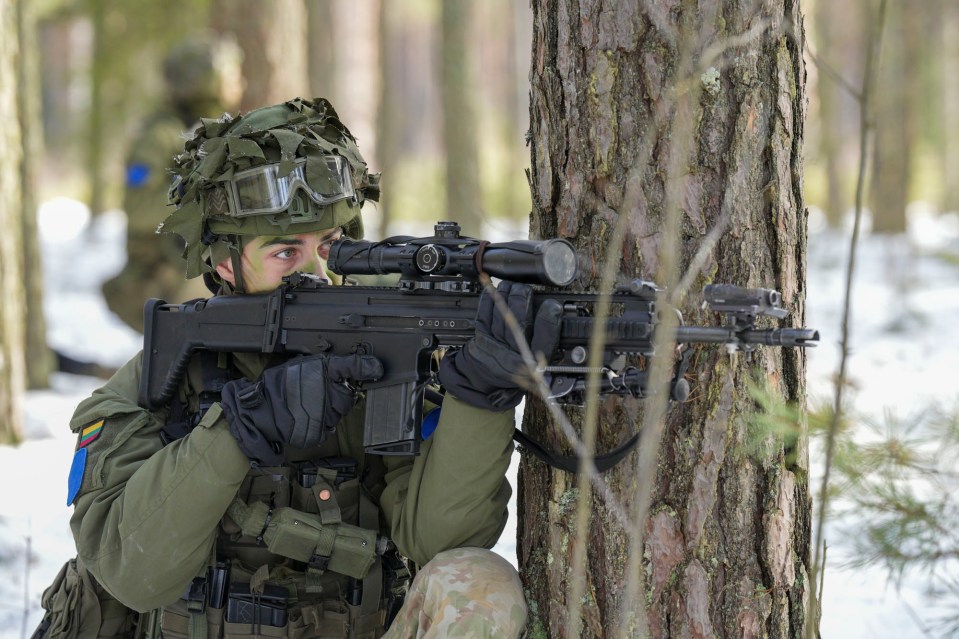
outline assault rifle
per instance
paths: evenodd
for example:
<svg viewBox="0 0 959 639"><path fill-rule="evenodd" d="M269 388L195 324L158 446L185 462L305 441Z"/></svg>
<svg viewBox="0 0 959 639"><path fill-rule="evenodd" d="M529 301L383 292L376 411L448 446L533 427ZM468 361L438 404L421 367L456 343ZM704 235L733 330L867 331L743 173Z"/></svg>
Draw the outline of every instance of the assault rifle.
<svg viewBox="0 0 959 639"><path fill-rule="evenodd" d="M449 221L436 224L433 238L395 237L379 242L340 239L331 247L329 269L343 275L400 274L398 286L332 286L314 276L295 273L269 294L220 296L177 305L153 299L145 306L145 340L139 404L157 410L172 398L193 354L198 351L344 355L359 352L375 355L384 363L383 379L362 385L366 400L364 444L367 452L384 455L413 455L419 451L425 389L435 377L433 352L440 348L460 348L474 335L474 321L479 299L481 274L517 281L561 288L573 283L577 273L575 250L566 240L487 242L460 236L458 225ZM705 303L727 319L719 326L678 326L675 342L682 346L670 384L670 399L685 402L690 389L684 377L693 343L725 344L728 348L749 351L759 346L809 347L819 340L818 330L803 328L755 329L755 321L764 315L781 320L786 315L779 292L717 284L704 288ZM607 320L600 393L644 397L649 393L646 369L626 365L627 355L637 355L640 363L653 355L655 330L659 322L657 307L658 288L650 282L635 280L611 293L611 317ZM600 295L552 290L533 293L535 309L548 299L558 300L564 310L559 348L544 372L553 399L560 404L582 404L585 400L589 340L594 329L593 311Z"/></svg>

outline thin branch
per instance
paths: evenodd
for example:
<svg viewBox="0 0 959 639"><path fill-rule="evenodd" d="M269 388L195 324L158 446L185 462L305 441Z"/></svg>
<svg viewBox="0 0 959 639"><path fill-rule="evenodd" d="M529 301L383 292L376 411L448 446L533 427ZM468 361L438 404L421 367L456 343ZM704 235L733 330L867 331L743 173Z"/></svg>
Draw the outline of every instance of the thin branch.
<svg viewBox="0 0 959 639"><path fill-rule="evenodd" d="M834 408L826 439L826 452L824 473L821 484L813 570L823 570L823 565L820 556L820 548L823 539L824 523L829 496L828 491L829 480L843 408L843 393L846 382L846 372L849 355L849 323L857 247L859 241L869 146L869 137L873 125L871 115L873 86L879 61L883 31L886 17L887 0L881 0L874 37L870 38L860 102L860 142L859 167L855 200L855 217L849 252L849 262L847 267L843 311L840 366L836 381ZM810 580L811 618L818 619L819 613L814 580ZM818 625L807 624L806 639L813 639L818 629Z"/></svg>
<svg viewBox="0 0 959 639"><path fill-rule="evenodd" d="M808 40L806 40L805 47L807 53L812 61L823 73L829 77L850 94L855 99L860 103L863 99L863 94L861 90L857 89L849 82L832 66L816 54Z"/></svg>

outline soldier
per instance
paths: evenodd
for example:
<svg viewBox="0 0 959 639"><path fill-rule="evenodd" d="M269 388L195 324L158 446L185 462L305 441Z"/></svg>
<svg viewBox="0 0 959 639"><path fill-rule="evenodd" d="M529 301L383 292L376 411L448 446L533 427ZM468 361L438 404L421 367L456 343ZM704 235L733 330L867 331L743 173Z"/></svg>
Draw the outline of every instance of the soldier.
<svg viewBox="0 0 959 639"><path fill-rule="evenodd" d="M162 64L167 97L162 107L144 121L130 148L126 163L126 176L123 206L127 216L126 264L118 274L103 284L102 291L109 308L126 323L138 331L143 331L143 303L152 297L178 302L208 294L201 281L185 281L182 276L181 243L172 235L156 237L157 227L170 212L165 204L171 181L169 170L172 157L183 150L184 135L197 125L201 116L213 117L237 107L242 93L240 70L241 55L239 47L233 41L210 34L199 34L180 43L170 50Z"/></svg>
<svg viewBox="0 0 959 639"><path fill-rule="evenodd" d="M196 355L168 409L151 412L136 405L142 358L138 355L78 408L70 424L80 437L68 485L78 557L61 586L45 594L44 602L69 601L70 584L88 584L91 595L77 597L103 614L99 637L130 636L130 622L117 613L114 599L140 613L140 634L165 637L380 637L428 637L518 637L523 631L527 612L519 576L509 563L490 551L505 527L510 487L504 476L512 453L513 410L525 394L507 362L517 361L516 346L489 297L480 302L476 338L441 362L439 378L447 392L436 428L415 457L365 455L362 446L364 406L354 395L353 383L379 378L383 365L372 355L298 357L288 360L260 354ZM354 139L325 99L297 100L232 117L204 121L176 160L171 201L178 207L161 228L184 239L188 278L202 275L224 295L270 291L297 270L325 277L329 245L342 234L362 238L361 205L378 197L378 176L370 175ZM532 296L528 286L503 282L499 289L523 327ZM543 306L549 317L536 317L537 343L556 345L559 309ZM56 619L47 628L70 624Z"/></svg>

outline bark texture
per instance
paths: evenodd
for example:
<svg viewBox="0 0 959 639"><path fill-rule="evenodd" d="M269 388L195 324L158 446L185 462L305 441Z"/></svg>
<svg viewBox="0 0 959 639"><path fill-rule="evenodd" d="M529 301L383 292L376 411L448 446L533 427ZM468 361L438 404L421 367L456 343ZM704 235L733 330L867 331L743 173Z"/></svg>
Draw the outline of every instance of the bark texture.
<svg viewBox="0 0 959 639"><path fill-rule="evenodd" d="M657 277L666 191L678 194L683 270L721 216L729 215L726 230L695 282L684 312L687 323L712 324L717 319L698 308L700 286L714 281L779 289L792 312L783 325L803 325L806 278L806 215L802 201L802 146L806 101L799 1L605 2L598 0L535 0L531 80L531 237L566 237L579 248L587 288L595 288L603 260L620 259L622 279ZM637 626L622 628L620 623L645 605L652 637L801 637L805 606L810 530L805 440L794 447L768 436L757 454L747 452L752 404L748 388L756 370L789 402L803 400L805 357L800 351L761 349L748 358L705 346L694 354L689 376L693 391L689 403L670 407L659 457L652 506L645 528L644 601L625 601L629 540L597 493L587 541L587 588L583 600L582 637L640 636ZM520 470L518 554L531 611L531 637L566 637L575 477L526 460ZM642 409L638 403L609 399L602 404L597 449L608 450L636 430ZM678 124L673 114L657 123L655 113L677 97L693 95L693 138L679 175L668 175ZM637 488L636 453L603 477L628 509ZM530 400L523 429L559 448L569 450L536 401ZM652 141L652 152L638 176L641 195L632 210L624 210L624 195L646 139ZM716 46L726 47L716 60L678 79L684 46L695 64ZM621 215L629 216L626 244L616 255L606 255L612 229Z"/></svg>

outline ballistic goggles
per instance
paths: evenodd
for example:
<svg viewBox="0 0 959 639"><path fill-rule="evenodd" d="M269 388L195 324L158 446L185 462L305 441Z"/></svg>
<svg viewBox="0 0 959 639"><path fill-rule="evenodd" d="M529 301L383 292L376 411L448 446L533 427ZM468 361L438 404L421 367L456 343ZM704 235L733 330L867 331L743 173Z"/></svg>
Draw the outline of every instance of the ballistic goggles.
<svg viewBox="0 0 959 639"><path fill-rule="evenodd" d="M343 200L356 197L352 181L349 162L345 158L335 155L325 155L319 162L325 162L325 168L320 166L321 175L313 180L313 186L306 181L307 158L296 159L293 170L286 176L279 177L280 164L267 164L239 172L225 185L228 196L229 215L238 218L286 211L290 206L299 188L320 206L327 206Z"/></svg>

